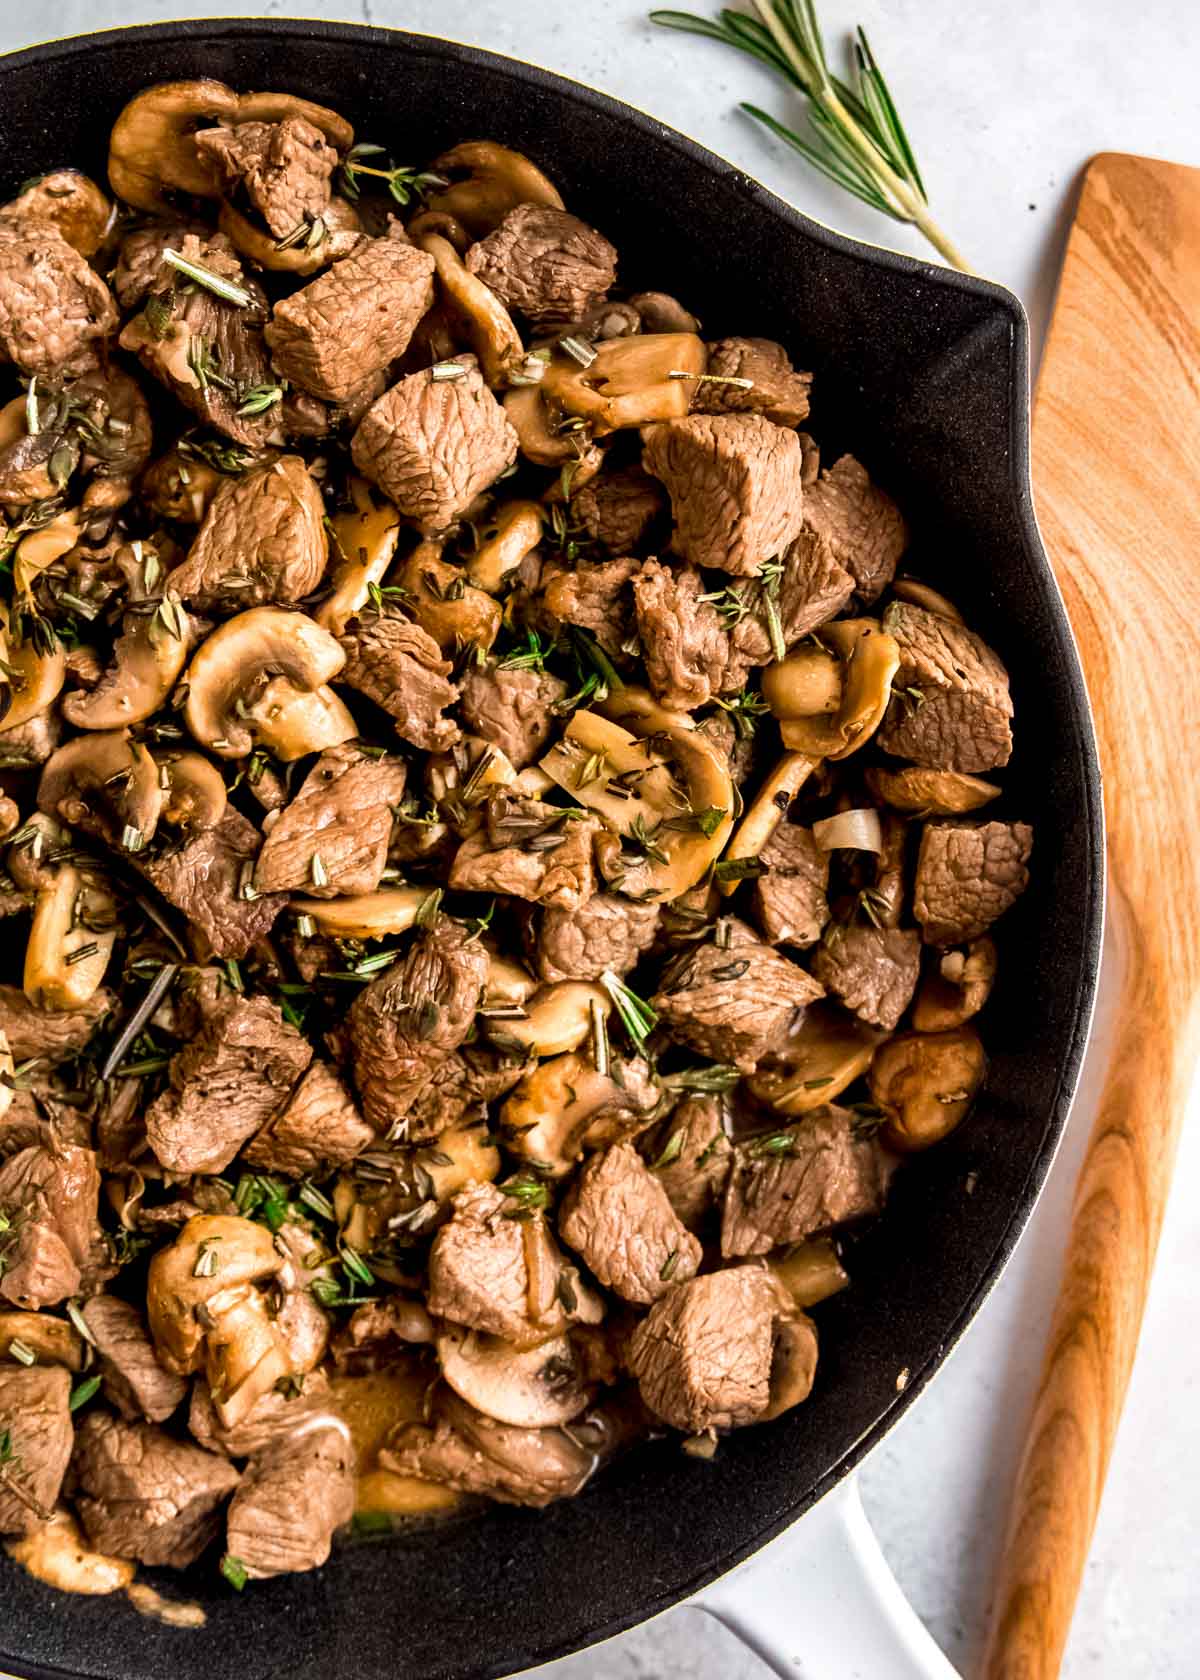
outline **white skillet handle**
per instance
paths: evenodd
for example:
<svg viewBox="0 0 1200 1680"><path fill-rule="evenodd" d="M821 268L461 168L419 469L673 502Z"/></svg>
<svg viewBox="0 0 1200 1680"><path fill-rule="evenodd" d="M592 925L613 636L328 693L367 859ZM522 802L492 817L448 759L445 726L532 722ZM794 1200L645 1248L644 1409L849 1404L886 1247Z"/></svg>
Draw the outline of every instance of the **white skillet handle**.
<svg viewBox="0 0 1200 1680"><path fill-rule="evenodd" d="M890 1570L864 1512L855 1477L848 1477L809 1512L795 1529L779 1537L749 1561L705 1590L693 1605L720 1620L785 1680L958 1680L958 1675L907 1601Z"/></svg>

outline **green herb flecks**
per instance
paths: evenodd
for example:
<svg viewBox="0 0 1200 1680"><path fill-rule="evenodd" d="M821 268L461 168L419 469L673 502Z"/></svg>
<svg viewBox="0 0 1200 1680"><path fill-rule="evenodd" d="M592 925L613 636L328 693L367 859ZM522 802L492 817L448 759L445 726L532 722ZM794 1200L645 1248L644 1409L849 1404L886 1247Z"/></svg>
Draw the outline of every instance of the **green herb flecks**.
<svg viewBox="0 0 1200 1680"><path fill-rule="evenodd" d="M348 199L356 202L361 194L360 180L364 177L382 180L393 199L402 206L421 201L430 190L448 185L446 178L433 172L402 166L393 166L389 159L385 166L367 165L366 158L387 159L386 148L371 143L358 143L349 150L338 172L339 191Z"/></svg>
<svg viewBox="0 0 1200 1680"><path fill-rule="evenodd" d="M650 1035L657 1024L658 1016L650 1004L636 994L617 976L611 971L605 971L601 977L601 983L610 996L628 1034L640 1051L644 1051Z"/></svg>

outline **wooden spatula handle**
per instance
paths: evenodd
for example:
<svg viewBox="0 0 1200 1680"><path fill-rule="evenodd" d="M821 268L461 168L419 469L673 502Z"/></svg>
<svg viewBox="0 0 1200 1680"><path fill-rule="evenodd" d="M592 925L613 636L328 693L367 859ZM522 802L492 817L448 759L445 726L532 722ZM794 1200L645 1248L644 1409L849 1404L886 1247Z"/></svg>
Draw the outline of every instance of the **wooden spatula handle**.
<svg viewBox="0 0 1200 1680"><path fill-rule="evenodd" d="M986 1680L1054 1680L1059 1670L1132 1364L1200 1033L1200 485L1200 170L1107 153L1089 166L1068 248L1034 411L1034 479L1039 518L1064 594L1089 682L1104 772L1112 919L1124 957L1109 1073L1077 1192L1062 1281L1014 1502L984 1668Z"/></svg>

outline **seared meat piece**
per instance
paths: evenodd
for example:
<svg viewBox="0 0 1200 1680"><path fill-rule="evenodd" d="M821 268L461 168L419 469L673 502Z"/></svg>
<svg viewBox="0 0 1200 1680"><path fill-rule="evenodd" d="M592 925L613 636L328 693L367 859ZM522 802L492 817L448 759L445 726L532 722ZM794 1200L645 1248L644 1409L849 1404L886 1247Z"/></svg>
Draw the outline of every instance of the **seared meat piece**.
<svg viewBox="0 0 1200 1680"><path fill-rule="evenodd" d="M243 880L249 875L262 840L258 829L231 805L215 828L202 831L179 848L154 857L137 858L138 867L155 888L189 920L189 938L200 959L242 957L268 933L287 900L280 894L263 894L250 901L242 897Z"/></svg>
<svg viewBox="0 0 1200 1680"><path fill-rule="evenodd" d="M778 585L777 607L784 644L790 651L797 642L841 612L854 592L854 579L837 561L825 537L803 530L781 557L782 571ZM748 666L763 665L774 658L760 587L756 585L742 585L734 588L745 609L730 633L733 662Z"/></svg>
<svg viewBox="0 0 1200 1680"><path fill-rule="evenodd" d="M0 1534L25 1534L40 1526L54 1510L72 1452L74 1432L69 1405L71 1376L64 1367L35 1365L27 1368L14 1364L0 1364L0 1436L8 1440L12 1454L0 1483Z"/></svg>
<svg viewBox="0 0 1200 1680"><path fill-rule="evenodd" d="M309 1175L319 1179L346 1163L376 1141L376 1135L362 1119L351 1096L335 1072L326 1063L313 1060L281 1112L256 1135L242 1152L248 1166L297 1178Z"/></svg>
<svg viewBox="0 0 1200 1680"><path fill-rule="evenodd" d="M0 1210L7 1219L7 1228L0 1236L0 1297L28 1311L52 1306L79 1293L85 1282L92 1283L105 1250L97 1216L100 1180L95 1154L88 1148L68 1145L22 1149L0 1165Z"/></svg>
<svg viewBox="0 0 1200 1680"><path fill-rule="evenodd" d="M641 904L614 894L598 893L574 910L548 908L541 915L537 944L537 970L540 978L550 983L567 979L597 980L607 969L622 977L632 969L657 936L661 910L659 904Z"/></svg>
<svg viewBox="0 0 1200 1680"><path fill-rule="evenodd" d="M603 1316L603 1302L582 1284L551 1235L541 1211L525 1208L492 1183L473 1184L453 1198L451 1220L439 1230L430 1250L428 1308L434 1316L529 1346L562 1332L572 1320L596 1324ZM573 1287L559 1290L558 1281L567 1275Z"/></svg>
<svg viewBox="0 0 1200 1680"><path fill-rule="evenodd" d="M241 263L223 234L203 238L187 235L176 249L179 254L243 288L254 301L248 306L227 302L205 288L191 283L165 262L160 263L142 311L125 325L119 339L120 347L137 355L143 366L201 420L247 448L258 451L284 442L278 402L255 414L240 414L248 392L277 386L263 338L263 324L268 313L265 295L257 282L243 274Z"/></svg>
<svg viewBox="0 0 1200 1680"><path fill-rule="evenodd" d="M553 631L562 625L572 625L590 631L604 651L618 660L627 659L622 650L633 631L632 593L626 587L640 570L643 562L630 558L620 558L594 564L581 563L569 570L552 570L548 567L543 573L542 607Z"/></svg>
<svg viewBox="0 0 1200 1680"><path fill-rule="evenodd" d="M289 117L280 122L245 122L232 127L218 126L199 130L194 137L200 155L216 165L228 197L240 188L277 239L284 238L304 222L318 218L331 201L330 179L338 163L338 152L328 144L320 130L303 118Z"/></svg>
<svg viewBox="0 0 1200 1680"><path fill-rule="evenodd" d="M773 950L743 925L737 929L737 942L726 949L709 942L682 953L666 970L652 1004L670 1036L717 1061L731 1061L744 1071L752 1071L759 1061L784 1045L796 1011L822 995L823 988L812 976Z"/></svg>
<svg viewBox="0 0 1200 1680"><path fill-rule="evenodd" d="M487 489L517 457L518 439L506 412L484 382L473 357L465 356L455 359L465 369L461 377L435 380L429 370L413 373L397 383L368 410L353 436L352 457L357 468L426 533L449 527L481 492Z"/></svg>
<svg viewBox="0 0 1200 1680"><path fill-rule="evenodd" d="M345 1016L349 1053L365 1117L378 1132L387 1132L403 1120L446 1056L463 1042L472 1027L489 970L489 956L480 941L471 939L462 923L442 915L433 927L419 933L403 959L363 988Z"/></svg>
<svg viewBox="0 0 1200 1680"><path fill-rule="evenodd" d="M431 1078L414 1100L408 1113L404 1130L405 1141L414 1144L432 1140L450 1127L485 1121L488 1104L508 1094L522 1076L527 1063L501 1054L491 1048L472 1045L461 1051L453 1052L434 1067Z"/></svg>
<svg viewBox="0 0 1200 1680"><path fill-rule="evenodd" d="M797 537L802 525L801 447L796 433L780 428L756 413L718 416L695 415L649 427L642 462L669 489L675 526L673 546L690 565L756 576L762 564L780 553Z"/></svg>
<svg viewBox="0 0 1200 1680"><path fill-rule="evenodd" d="M333 1533L353 1517L355 1504L355 1456L348 1428L335 1416L318 1413L299 1425L295 1433L275 1440L249 1463L228 1510L227 1551L241 1562L252 1580L317 1568L328 1559Z"/></svg>
<svg viewBox="0 0 1200 1680"><path fill-rule="evenodd" d="M95 366L99 344L118 328L117 310L108 289L86 260L48 224L0 222L0 357L15 364L22 374L61 378Z"/></svg>
<svg viewBox="0 0 1200 1680"><path fill-rule="evenodd" d="M616 471L600 473L571 497L570 510L590 538L614 557L631 555L645 544L656 521L667 507L662 485L637 464Z"/></svg>
<svg viewBox="0 0 1200 1680"><path fill-rule="evenodd" d="M890 583L909 539L905 520L892 498L872 482L865 468L852 455L844 455L805 489L804 524L807 529L826 538L836 559L854 578L858 596L866 605L874 601Z"/></svg>
<svg viewBox="0 0 1200 1680"><path fill-rule="evenodd" d="M701 324L678 300L669 294L656 291L646 291L633 294L630 299L630 304L638 313L642 331L646 333L699 333Z"/></svg>
<svg viewBox="0 0 1200 1680"><path fill-rule="evenodd" d="M623 1299L643 1306L656 1300L674 1285L694 1276L702 1260L702 1247L678 1219L662 1186L630 1142L622 1142L589 1159L574 1180L559 1211L558 1228L562 1239L580 1255L596 1278Z"/></svg>
<svg viewBox="0 0 1200 1680"><path fill-rule="evenodd" d="M721 1251L727 1257L762 1255L781 1245L798 1242L842 1223L878 1212L883 1204L885 1180L878 1148L873 1139L856 1139L852 1112L832 1105L812 1111L799 1124L766 1138L751 1139L736 1146L723 1209Z"/></svg>
<svg viewBox="0 0 1200 1680"><path fill-rule="evenodd" d="M484 1495L501 1503L540 1507L580 1492L601 1460L597 1448L607 1443L591 1440L592 1417L567 1429L548 1428L521 1429L484 1417L443 1385L437 1389L432 1423L404 1424L394 1431L380 1457L380 1464L391 1471L447 1485L464 1493Z"/></svg>
<svg viewBox="0 0 1200 1680"><path fill-rule="evenodd" d="M700 1224L720 1199L729 1175L733 1150L723 1128L721 1099L703 1094L683 1100L658 1132L654 1150L649 1152L653 1173L680 1221L691 1230Z"/></svg>
<svg viewBox="0 0 1200 1680"><path fill-rule="evenodd" d="M153 1102L146 1116L147 1138L161 1164L172 1173L220 1174L246 1142L284 1101L312 1059L312 1045L293 1027L284 1021L277 1005L264 997L234 997L221 1007L198 1036L171 1059L168 1088Z"/></svg>
<svg viewBox="0 0 1200 1680"><path fill-rule="evenodd" d="M443 659L437 644L427 632L407 618L392 614L356 621L339 641L348 658L338 680L362 692L393 717L400 737L427 751L442 751L460 737L459 726L441 713L457 699L458 689L448 680L453 662Z"/></svg>
<svg viewBox="0 0 1200 1680"><path fill-rule="evenodd" d="M498 793L488 799L486 826L463 841L450 868L449 885L461 891L492 892L534 901L573 913L595 893L593 842L600 825L592 818L576 818L540 801Z"/></svg>
<svg viewBox="0 0 1200 1680"><path fill-rule="evenodd" d="M470 248L465 258L466 268L484 282L510 310L519 311L533 325L574 323L582 318L611 289L616 277L617 252L608 240L577 218L560 209L534 204L519 204L506 215L497 228Z"/></svg>
<svg viewBox="0 0 1200 1680"><path fill-rule="evenodd" d="M869 1024L893 1031L910 1003L919 977L921 940L915 929L852 924L847 926L837 925L829 930L816 953L812 971L830 995Z"/></svg>
<svg viewBox="0 0 1200 1680"><path fill-rule="evenodd" d="M164 249L181 251L185 239L191 235L202 241L211 241L214 248L229 256L234 249L225 235L215 234L200 221L156 222L127 234L121 242L112 284L121 309L127 311L135 309L159 281Z"/></svg>
<svg viewBox="0 0 1200 1680"><path fill-rule="evenodd" d="M0 1026L16 1064L33 1058L52 1063L83 1050L113 1004L111 993L101 989L85 1004L68 1011L45 1011L32 1004L20 987L0 985Z"/></svg>
<svg viewBox="0 0 1200 1680"><path fill-rule="evenodd" d="M704 597L705 587L699 573L692 566L676 570L653 559L647 561L633 581L637 625L651 686L658 699L668 708L688 710L705 704L726 686L726 671L730 654L730 640L719 613Z"/></svg>
<svg viewBox="0 0 1200 1680"><path fill-rule="evenodd" d="M547 745L555 725L553 706L567 695L566 684L552 674L531 669L506 668L502 665L490 668L472 666L462 680L461 695L462 716L468 730L501 749L517 771L532 763Z"/></svg>
<svg viewBox="0 0 1200 1680"><path fill-rule="evenodd" d="M80 1489L75 1506L92 1545L99 1551L156 1566L184 1569L194 1562L218 1535L220 1505L239 1482L239 1474L227 1460L176 1439L150 1423L127 1423L101 1411L89 1411L79 1425L72 1468Z"/></svg>
<svg viewBox="0 0 1200 1680"><path fill-rule="evenodd" d="M905 601L893 601L884 614L883 627L900 645L900 666L893 681L891 702L876 739L884 751L929 768L979 773L1007 763L1012 749L1011 719L1013 714L1007 672L998 657L981 639L963 625Z"/></svg>
<svg viewBox="0 0 1200 1680"><path fill-rule="evenodd" d="M108 1294L93 1297L82 1310L97 1351L104 1380L104 1395L127 1420L145 1419L154 1423L164 1422L179 1408L187 1393L186 1380L161 1366L141 1312L134 1305Z"/></svg>
<svg viewBox="0 0 1200 1680"><path fill-rule="evenodd" d="M914 895L914 913L927 943L947 947L979 937L1020 895L1029 883L1027 864L1032 848L1032 828L1026 823L993 821L975 823L953 819L925 824L919 848Z"/></svg>
<svg viewBox="0 0 1200 1680"><path fill-rule="evenodd" d="M291 1435L315 1413L328 1409L328 1379L323 1371L317 1370L306 1373L285 1391L275 1387L261 1397L242 1421L232 1426L223 1425L217 1415L207 1379L199 1375L194 1382L187 1423L189 1432L204 1449L229 1458L247 1458L261 1452L275 1441Z"/></svg>
<svg viewBox="0 0 1200 1680"><path fill-rule="evenodd" d="M783 346L769 339L732 337L708 345L707 374L725 379L752 379L752 389L714 382L701 382L696 388L691 404L693 412L724 414L744 412L762 413L769 420L786 427L797 427L808 415L812 374L795 370Z"/></svg>
<svg viewBox="0 0 1200 1680"><path fill-rule="evenodd" d="M398 758L366 756L351 744L324 751L289 805L279 814L263 844L255 867L254 886L260 892L302 891L321 898L373 892L381 883L393 822L391 806L400 804L405 786L406 764Z"/></svg>
<svg viewBox="0 0 1200 1680"><path fill-rule="evenodd" d="M4 731L0 736L0 767L27 768L45 763L60 742L63 727L61 714L57 705L35 715L26 723Z"/></svg>
<svg viewBox="0 0 1200 1680"><path fill-rule="evenodd" d="M769 1273L759 1267L741 1266L698 1277L670 1288L639 1324L628 1346L628 1364L648 1408L670 1426L690 1433L743 1426L759 1419L769 1410L774 1324L781 1305Z"/></svg>
<svg viewBox="0 0 1200 1680"><path fill-rule="evenodd" d="M754 907L764 938L772 944L791 944L804 949L816 942L830 917L826 895L829 877L829 853L818 848L809 829L785 820L778 825L759 855L768 872L754 882Z"/></svg>
<svg viewBox="0 0 1200 1680"><path fill-rule="evenodd" d="M325 511L322 496L300 455L285 455L220 483L185 561L171 572L167 582L179 598L206 615L226 616L269 603L295 603L318 587L327 565L328 544L323 522Z"/></svg>
<svg viewBox="0 0 1200 1680"><path fill-rule="evenodd" d="M426 253L394 238L362 239L351 252L300 290L278 303L265 335L278 371L304 390L330 402L349 403L363 387L406 350L418 321L432 305L434 262Z"/></svg>
<svg viewBox="0 0 1200 1680"><path fill-rule="evenodd" d="M0 1165L10 1157L26 1149L40 1146L50 1148L58 1141L56 1125L44 1115L42 1108L30 1090L16 1090L9 1108L0 1118Z"/></svg>

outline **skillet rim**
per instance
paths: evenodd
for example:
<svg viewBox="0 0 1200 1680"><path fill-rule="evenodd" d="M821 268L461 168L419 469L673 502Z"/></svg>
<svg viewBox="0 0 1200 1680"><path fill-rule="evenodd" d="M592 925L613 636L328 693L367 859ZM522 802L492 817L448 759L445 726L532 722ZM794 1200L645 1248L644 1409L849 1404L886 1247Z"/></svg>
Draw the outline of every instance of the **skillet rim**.
<svg viewBox="0 0 1200 1680"><path fill-rule="evenodd" d="M1062 1140L1075 1096L1095 1009L1103 935L1106 887L1102 781L1089 701L1071 625L1035 518L1030 470L1031 418L1028 317L1018 297L1000 284L847 236L793 207L729 160L644 110L584 82L525 60L441 35L361 23L291 17L228 16L129 25L52 38L0 56L0 88L8 71L75 57L94 47L207 39L213 42L277 37L344 42L403 51L409 46L478 65L522 85L541 88L637 128L656 146L671 148L697 173L723 177L751 203L756 214L784 223L790 231L870 268L882 268L922 288L934 286L965 293L991 305L1008 323L1007 401L1009 425L1008 480L1014 536L1046 583L1047 632L1063 656L1064 710L1077 732L1076 768L1085 803L1077 815L1087 854L1079 967L1068 1009L1072 1026L1061 1047L1053 1093L1045 1102L1046 1132L1011 1203L1008 1219L987 1260L980 1263L978 1280L936 1349L863 1434L776 1519L764 1522L751 1537L644 1594L637 1609L592 1626L580 1623L575 1637L535 1640L515 1658L529 1668L599 1644L689 1598L754 1555L792 1524L866 1458L938 1372L997 1283L1030 1218ZM79 1671L17 1658L0 1651L12 1674L39 1680L73 1680ZM476 1680L511 1674L511 1657L471 1670Z"/></svg>

